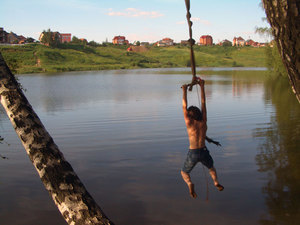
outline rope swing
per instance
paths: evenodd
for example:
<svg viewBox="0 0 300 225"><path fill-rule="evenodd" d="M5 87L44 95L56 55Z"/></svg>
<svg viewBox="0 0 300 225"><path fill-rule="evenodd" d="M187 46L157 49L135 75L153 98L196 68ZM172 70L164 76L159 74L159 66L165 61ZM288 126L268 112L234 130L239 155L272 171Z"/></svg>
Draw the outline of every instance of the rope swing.
<svg viewBox="0 0 300 225"><path fill-rule="evenodd" d="M193 91L192 90L193 85L197 84L196 81L197 81L196 70L195 59L193 47L195 43L195 41L192 37L192 26L193 24L191 20L190 5L190 0L185 0L185 3L187 11L186 17L187 19L189 31L189 40L188 40L190 47L190 58L191 64L192 76L192 82L188 84L189 88L189 91Z"/></svg>
<svg viewBox="0 0 300 225"><path fill-rule="evenodd" d="M196 69L194 52L193 47L195 43L195 41L192 37L192 26L193 24L191 20L190 5L190 0L185 0L185 3L187 12L186 16L188 24L189 32L189 39L188 41L190 45L190 55L191 65L192 75L192 79L191 83L187 84L185 84L189 87L189 91L192 91L193 86L196 85L197 90L197 94L199 107L200 107L200 99L198 87L196 84L198 83L197 81L202 78L196 76ZM214 140L206 136L206 141L209 141L207 142L212 143L218 146L222 146L221 145L218 141L214 141Z"/></svg>
<svg viewBox="0 0 300 225"><path fill-rule="evenodd" d="M189 32L189 40L188 40L190 48L190 58L192 75L192 79L191 83L187 84L185 84L185 87L187 87L189 91L192 91L193 86L196 85L197 93L199 107L200 109L200 99L198 87L199 81L201 81L201 78L196 76L196 72L195 57L193 47L195 45L195 41L192 36L192 26L193 24L191 20L190 5L190 0L185 0L185 3L187 12L186 16L188 24ZM208 184L208 180L207 176L203 163L202 164L203 172L205 176L206 184L206 199L208 202L209 191ZM205 140L209 142L209 143L213 143L220 146L220 143L211 139L211 138L205 136ZM185 91L185 98L187 98L186 94L187 94ZM206 93L202 93L203 96ZM203 105L206 102L202 102ZM203 88L202 91L204 91Z"/></svg>

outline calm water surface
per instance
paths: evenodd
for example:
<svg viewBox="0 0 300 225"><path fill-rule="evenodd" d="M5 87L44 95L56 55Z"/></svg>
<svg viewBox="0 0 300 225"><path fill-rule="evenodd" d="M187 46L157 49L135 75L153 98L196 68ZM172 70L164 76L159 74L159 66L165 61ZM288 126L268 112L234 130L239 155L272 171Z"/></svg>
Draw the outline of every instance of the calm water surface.
<svg viewBox="0 0 300 225"><path fill-rule="evenodd" d="M289 84L281 79L274 81L267 79L264 71L239 71L235 69L211 69L210 76L205 74L208 116L208 135L221 142L222 148L208 144L220 181L225 187L224 192L218 192L208 178L208 197L205 177L208 173L199 163L191 173L199 199L195 200L189 197L188 190L180 175L180 170L187 153L188 141L181 106L182 92L179 86L190 81L191 77L185 69L136 70L66 73L49 75L40 74L19 76L19 80L27 90L25 94L46 127L91 194L105 212L118 225L218 225L237 224L248 225L263 224L300 224L300 168L299 164L300 128L300 107L290 90ZM1 107L0 109L0 135L5 138L6 143L0 144L0 155L10 158L7 160L0 159L0 225L59 225L65 223L41 182ZM189 93L189 104L198 105L197 93L194 91Z"/></svg>

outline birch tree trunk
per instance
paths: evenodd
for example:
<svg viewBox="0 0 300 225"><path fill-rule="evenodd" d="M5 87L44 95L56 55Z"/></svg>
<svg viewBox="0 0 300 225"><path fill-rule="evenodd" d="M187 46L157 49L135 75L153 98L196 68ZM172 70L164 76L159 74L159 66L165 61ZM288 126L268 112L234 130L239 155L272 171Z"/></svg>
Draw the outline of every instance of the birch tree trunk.
<svg viewBox="0 0 300 225"><path fill-rule="evenodd" d="M0 100L31 161L36 169L46 189L47 189L60 212L68 224L80 225L91 224L113 224L107 217L88 192L74 171L69 163L65 160L63 155L60 151L34 111L19 86L14 76L9 69L0 52Z"/></svg>
<svg viewBox="0 0 300 225"><path fill-rule="evenodd" d="M274 37L281 55L284 64L287 70L292 89L300 104L300 0L262 0L266 13L269 22L272 28Z"/></svg>

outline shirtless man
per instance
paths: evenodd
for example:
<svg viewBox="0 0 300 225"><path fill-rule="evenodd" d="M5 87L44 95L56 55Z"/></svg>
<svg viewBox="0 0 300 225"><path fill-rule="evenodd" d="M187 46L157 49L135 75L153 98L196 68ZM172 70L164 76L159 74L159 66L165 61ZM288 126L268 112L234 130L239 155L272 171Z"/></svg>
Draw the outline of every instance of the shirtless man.
<svg viewBox="0 0 300 225"><path fill-rule="evenodd" d="M185 162L181 172L182 177L188 186L191 197L196 198L197 196L194 190L194 185L192 182L189 174L196 164L200 162L207 167L215 185L219 191L223 191L224 187L218 183L216 171L213 165L213 160L209 153L208 149L206 148L205 143L207 128L207 119L206 102L204 86L204 80L197 78L196 83L200 84L201 90L201 110L195 106L191 106L187 109L187 91L188 85L182 85L183 94L183 98L182 102L184 118L187 127L187 131L190 145L188 154Z"/></svg>

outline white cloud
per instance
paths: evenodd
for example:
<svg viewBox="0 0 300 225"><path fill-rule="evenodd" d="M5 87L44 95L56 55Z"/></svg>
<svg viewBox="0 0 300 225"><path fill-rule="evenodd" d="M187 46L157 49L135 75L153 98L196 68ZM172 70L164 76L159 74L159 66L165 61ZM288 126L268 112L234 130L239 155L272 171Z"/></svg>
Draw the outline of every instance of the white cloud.
<svg viewBox="0 0 300 225"><path fill-rule="evenodd" d="M159 17L164 16L164 15L156 11L143 11L139 9L133 8L128 8L122 11L114 11L111 9L109 9L109 13L108 11L107 15L112 16L116 16L133 17L142 17L155 18Z"/></svg>

